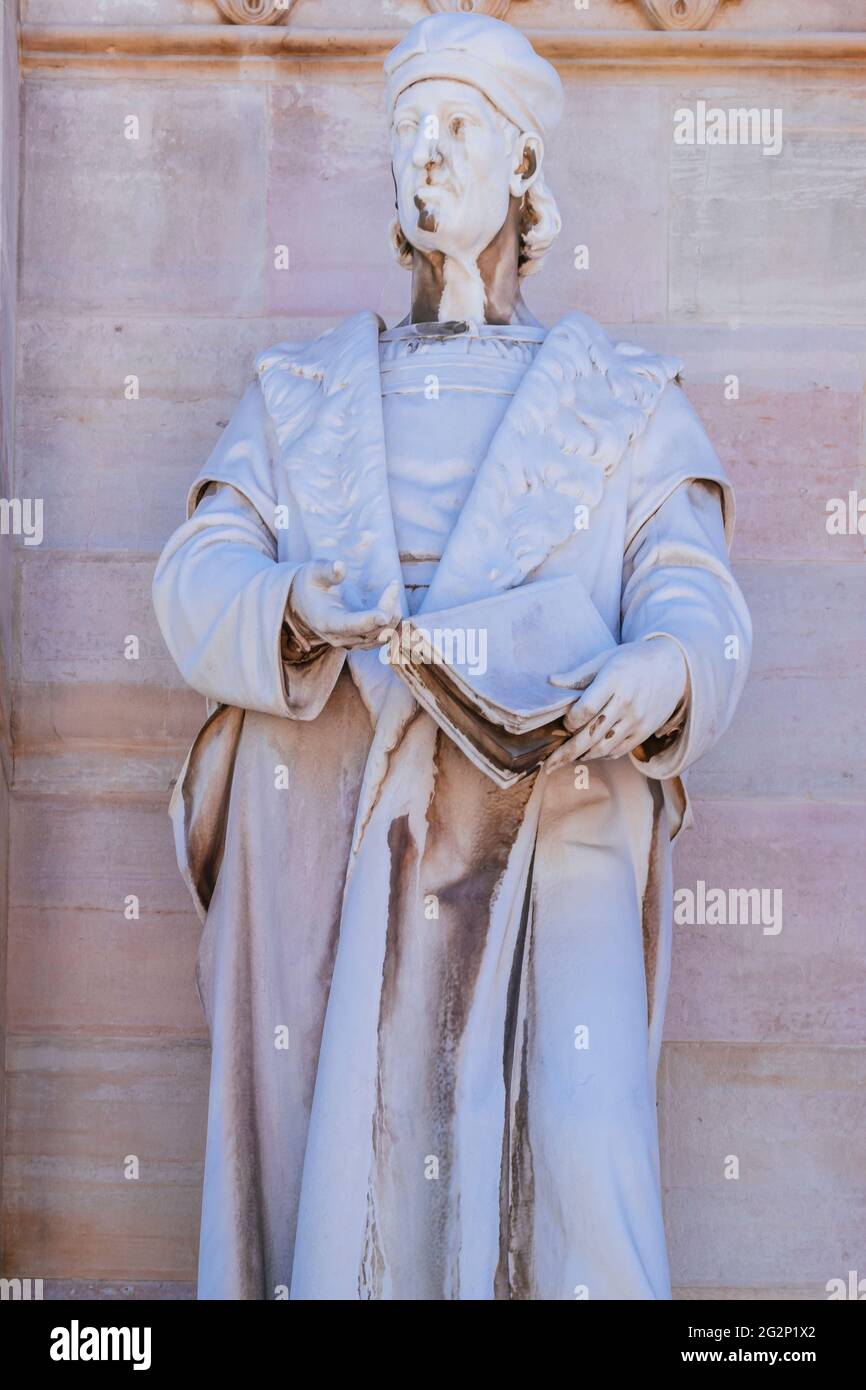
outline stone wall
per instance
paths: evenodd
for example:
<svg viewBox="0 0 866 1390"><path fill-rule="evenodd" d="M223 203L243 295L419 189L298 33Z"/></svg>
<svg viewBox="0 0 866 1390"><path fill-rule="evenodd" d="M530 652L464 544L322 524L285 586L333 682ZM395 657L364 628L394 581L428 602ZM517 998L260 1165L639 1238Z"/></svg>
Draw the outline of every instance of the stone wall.
<svg viewBox="0 0 866 1390"><path fill-rule="evenodd" d="M10 878L5 1223L6 1271L123 1295L150 1280L180 1297L193 1278L209 1055L192 973L199 929L176 871L165 809L171 783L203 711L170 664L151 613L148 587L157 552L181 516L185 488L226 423L258 349L282 337L311 334L364 306L395 322L406 310L407 278L390 261L384 236L393 200L383 138L380 55L426 7L421 0L298 0L280 34L221 26L209 0L25 0L15 488L45 502L44 544L15 547L14 776ZM557 62L567 87L568 113L548 153L565 229L542 275L527 285L532 309L549 323L571 307L588 310L620 334L683 357L686 385L739 489L735 564L756 616L754 672L732 734L692 775L696 825L676 850L676 885L783 890L783 929L773 936L757 926L678 926L660 1092L667 1219L675 1284L701 1297L823 1297L826 1281L866 1267L866 1137L858 1118L866 1069L861 823L866 795L862 536L827 534L826 501L862 487L866 206L866 18L859 0L742 0L724 5L707 34L656 34L636 2L515 0L509 15ZM782 110L785 143L776 157L754 146L675 145L673 112L698 102ZM14 170L3 157L3 300L14 278ZM2 149L14 126L14 100L6 97ZM289 270L273 269L276 244L290 247ZM139 1179L124 1178L128 1155L139 1158ZM589 248L589 268L574 268L577 246ZM2 377L4 428L12 397Z"/></svg>
<svg viewBox="0 0 866 1390"><path fill-rule="evenodd" d="M7 5L0 15L0 498L10 502L14 495L13 464L14 444L15 346L19 141L19 91L18 50L14 11ZM11 707L13 538L10 523L0 527L0 1055L5 1051L6 1011L6 955L8 884L8 855L10 824L10 791L12 779ZM0 1136L5 1128L5 1069L0 1068ZM3 1157L0 1145L0 1192L3 1178ZM0 1256L2 1260L3 1236L0 1230Z"/></svg>

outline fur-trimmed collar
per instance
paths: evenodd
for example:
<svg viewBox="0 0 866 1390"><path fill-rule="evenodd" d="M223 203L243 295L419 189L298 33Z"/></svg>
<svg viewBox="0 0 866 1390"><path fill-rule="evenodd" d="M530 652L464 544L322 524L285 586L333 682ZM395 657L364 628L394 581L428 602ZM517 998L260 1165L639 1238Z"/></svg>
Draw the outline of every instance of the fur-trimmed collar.
<svg viewBox="0 0 866 1390"><path fill-rule="evenodd" d="M630 444L642 433L665 386L680 372L679 361L614 341L589 316L573 311L549 331L499 425L436 572L425 607L440 608L499 592L520 583L574 532L574 508L579 501L592 510L602 499L605 481L618 466ZM372 606L390 580L402 581L389 496L379 373L378 336L384 325L378 316L365 310L306 344L279 344L258 356L256 367L279 447L279 462L288 472L312 555L345 559L348 589L358 606Z"/></svg>

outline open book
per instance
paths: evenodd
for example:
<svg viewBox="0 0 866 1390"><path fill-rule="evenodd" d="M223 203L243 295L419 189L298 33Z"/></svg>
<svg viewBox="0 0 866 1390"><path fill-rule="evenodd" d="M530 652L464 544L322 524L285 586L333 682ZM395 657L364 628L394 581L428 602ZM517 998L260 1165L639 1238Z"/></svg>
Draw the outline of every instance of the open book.
<svg viewBox="0 0 866 1390"><path fill-rule="evenodd" d="M418 702L481 770L504 789L532 772L569 737L561 718L581 692L552 686L547 677L591 662L586 685L616 642L582 582L574 576L527 583L491 598L405 619L390 640L389 657L392 669L408 686Z"/></svg>

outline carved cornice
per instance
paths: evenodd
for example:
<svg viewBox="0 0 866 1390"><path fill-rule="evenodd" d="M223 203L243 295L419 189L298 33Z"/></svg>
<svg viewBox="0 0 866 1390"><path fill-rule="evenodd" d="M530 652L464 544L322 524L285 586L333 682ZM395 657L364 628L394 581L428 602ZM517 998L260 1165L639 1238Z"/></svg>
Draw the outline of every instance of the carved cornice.
<svg viewBox="0 0 866 1390"><path fill-rule="evenodd" d="M702 30L707 28L712 22L725 0L632 0L642 11L653 26L658 29L672 31ZM738 0L728 0L729 4Z"/></svg>
<svg viewBox="0 0 866 1390"><path fill-rule="evenodd" d="M97 72L120 62L140 64L180 62L184 64L308 58L382 59L405 33L405 29L322 29L277 25L198 25L128 26L22 24L20 31L22 62L26 69L86 67ZM537 52L550 59L603 67L792 66L845 68L866 75L866 32L691 30L670 32L655 30L575 30L525 30Z"/></svg>
<svg viewBox="0 0 866 1390"><path fill-rule="evenodd" d="M296 0L214 0L214 4L227 21L236 24L273 24L285 23ZM426 0L429 9L435 13L450 12L483 14L504 20L513 0Z"/></svg>
<svg viewBox="0 0 866 1390"><path fill-rule="evenodd" d="M296 0L213 0L217 8L227 21L236 24L262 24L267 25L285 23Z"/></svg>
<svg viewBox="0 0 866 1390"><path fill-rule="evenodd" d="M504 19L513 0L426 0L429 9L434 12L451 12L484 14L495 18Z"/></svg>

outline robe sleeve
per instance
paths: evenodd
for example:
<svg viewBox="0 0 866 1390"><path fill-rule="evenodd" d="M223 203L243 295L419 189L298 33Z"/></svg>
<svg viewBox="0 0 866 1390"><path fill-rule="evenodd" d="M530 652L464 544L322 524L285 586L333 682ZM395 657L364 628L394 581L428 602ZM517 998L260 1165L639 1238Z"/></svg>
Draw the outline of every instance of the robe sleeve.
<svg viewBox="0 0 866 1390"><path fill-rule="evenodd" d="M258 385L252 384L190 493L191 516L169 539L158 562L153 583L153 603L166 646L188 684L213 702L304 721L317 717L335 685L346 654L331 647L299 651L285 625L291 585L300 566L278 561L276 534L264 518L275 516L276 497L272 484L267 423Z"/></svg>
<svg viewBox="0 0 866 1390"><path fill-rule="evenodd" d="M621 641L666 637L678 643L687 669L686 693L681 705L648 747L649 760L641 762L631 755L634 765L650 777L661 779L677 777L712 747L730 723L747 677L751 650L751 621L745 600L731 572L728 557L732 525L733 496L729 484L691 407L681 410L682 395L676 387L678 398L652 439L648 430L633 500L633 514L644 515L626 548L623 573Z"/></svg>

